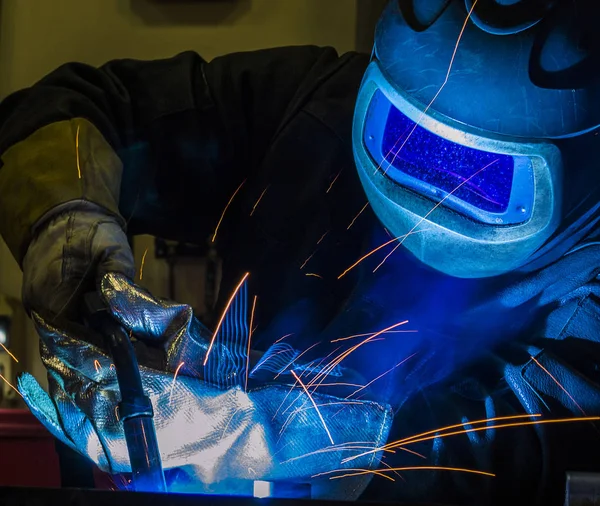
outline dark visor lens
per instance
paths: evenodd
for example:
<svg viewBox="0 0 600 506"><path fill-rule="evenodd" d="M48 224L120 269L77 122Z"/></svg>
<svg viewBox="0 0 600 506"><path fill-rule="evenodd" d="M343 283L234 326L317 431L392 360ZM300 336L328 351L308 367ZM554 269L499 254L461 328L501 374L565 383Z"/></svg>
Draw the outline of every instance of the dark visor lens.
<svg viewBox="0 0 600 506"><path fill-rule="evenodd" d="M506 213L510 201L515 169L515 159L521 157L487 152L467 147L440 137L417 124L391 105L388 99L378 89L369 108L367 124L383 123L383 128L378 126L380 143L376 142L380 156L374 156L381 169L389 177L402 184L413 178L420 187L427 186L449 194L483 211L494 213ZM372 149L374 136L371 131L369 138L371 142L366 139L371 154L375 155Z"/></svg>

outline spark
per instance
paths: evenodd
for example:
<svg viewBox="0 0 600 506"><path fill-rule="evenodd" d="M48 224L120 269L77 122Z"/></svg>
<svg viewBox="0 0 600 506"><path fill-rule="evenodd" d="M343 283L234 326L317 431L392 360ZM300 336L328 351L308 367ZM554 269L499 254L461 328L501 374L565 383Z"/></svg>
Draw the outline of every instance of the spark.
<svg viewBox="0 0 600 506"><path fill-rule="evenodd" d="M169 401L169 405L171 405L174 388L177 377L180 370L184 365L186 363L182 362L177 366L177 367L175 371L170 390Z"/></svg>
<svg viewBox="0 0 600 506"><path fill-rule="evenodd" d="M369 202L368 201L353 219L349 225L348 224L347 230L348 230L353 226L355 222L359 217L366 209L369 205Z"/></svg>
<svg viewBox="0 0 600 506"><path fill-rule="evenodd" d="M257 300L257 296L254 296L250 319L248 341L247 351L246 368L245 388L245 392L247 392L248 382L249 371L250 359L250 352L252 332L252 328L254 319L255 311Z"/></svg>
<svg viewBox="0 0 600 506"><path fill-rule="evenodd" d="M329 187L326 192L327 193L329 193L335 183L341 174L343 169L341 170L340 170L331 183Z"/></svg>
<svg viewBox="0 0 600 506"><path fill-rule="evenodd" d="M326 231L317 242L316 244L319 245L327 235L328 235L329 231Z"/></svg>
<svg viewBox="0 0 600 506"><path fill-rule="evenodd" d="M308 397L313 405L320 419L327 434L332 445L336 445L327 426L318 407L315 402L312 396L304 384L292 369L291 374L293 375L297 382L299 382Z"/></svg>
<svg viewBox="0 0 600 506"><path fill-rule="evenodd" d="M96 358L94 361L94 366L97 373L102 369L102 367L100 363Z"/></svg>
<svg viewBox="0 0 600 506"><path fill-rule="evenodd" d="M404 444L410 444L412 440L421 438L433 434L465 426L467 423L459 423L452 425L434 429L405 438L385 445L385 447L398 447ZM534 417L535 418L540 417L542 414L524 414L520 415L514 415L489 418L471 421L467 422L469 426L498 421L502 421ZM364 455L360 455L355 458L363 456Z"/></svg>
<svg viewBox="0 0 600 506"><path fill-rule="evenodd" d="M558 387L562 389L563 391L571 400L584 415L586 415L585 411L581 407L572 396L560 382L534 357L532 355L531 358L549 377L556 383Z"/></svg>
<svg viewBox="0 0 600 506"><path fill-rule="evenodd" d="M316 253L316 249L303 263L300 268L301 271L313 257Z"/></svg>
<svg viewBox="0 0 600 506"><path fill-rule="evenodd" d="M399 442L391 443L389 446L393 448L405 444L412 444L445 437L483 431L503 428L518 427L546 424L561 423L583 422L588 421L599 421L600 417L573 417L575 418L552 419L539 420L527 422L519 422L502 424L461 430L442 434L424 437L416 439L411 439L406 442ZM351 460L358 457L352 457L347 460ZM531 415L523 415L527 417Z"/></svg>
<svg viewBox="0 0 600 506"><path fill-rule="evenodd" d="M402 467L390 468L383 470L378 470L378 471L363 469L365 470L357 470L351 469L351 471L357 471L339 476L332 477L329 479L336 479L367 474L382 474L387 471L391 471L396 472L400 471L423 470L452 471L493 477L497 476L493 473L472 469L438 466L412 466L408 467ZM335 471L329 471L312 476L315 477L335 472L346 471L344 470L339 470ZM386 474L385 476L389 478Z"/></svg>
<svg viewBox="0 0 600 506"><path fill-rule="evenodd" d="M294 389L295 388L298 381L296 380L286 395L278 408L275 413L272 419L274 421L276 417L279 412L285 403L287 399ZM283 414L293 405L300 396L299 394L297 397L282 413Z"/></svg>
<svg viewBox="0 0 600 506"><path fill-rule="evenodd" d="M367 388L372 384L392 371L416 355L416 353L414 353L397 364L388 370L378 376L369 382L365 385L359 388L348 396L347 398L349 398L355 395L361 391Z"/></svg>
<svg viewBox="0 0 600 506"><path fill-rule="evenodd" d="M349 473L336 478L341 478L345 477L354 476L361 474L374 474L382 477L387 479L391 481L395 481L392 477L385 474L383 470L371 470L360 468L351 468L347 469L341 469L328 471L316 474L311 477L314 478L321 476L338 472L353 471L353 473Z"/></svg>
<svg viewBox="0 0 600 506"><path fill-rule="evenodd" d="M322 387L346 386L355 387L361 387L364 385L352 383L337 382L333 382L335 383L320 383L319 386Z"/></svg>
<svg viewBox="0 0 600 506"><path fill-rule="evenodd" d="M0 375L0 379L2 379L5 383L22 397L23 397L19 390L14 387L1 373Z"/></svg>
<svg viewBox="0 0 600 506"><path fill-rule="evenodd" d="M112 362L109 367L109 370L116 370L115 367L115 366Z"/></svg>
<svg viewBox="0 0 600 506"><path fill-rule="evenodd" d="M212 349L217 336L223 322L232 303L241 287L248 277L250 273L248 271L243 277L235 289L228 302L223 312L215 330L211 339L203 364L203 366L206 366L210 353Z"/></svg>
<svg viewBox="0 0 600 506"><path fill-rule="evenodd" d="M0 347L2 347L7 354L17 363L19 362L18 360L10 351L4 344L0 343Z"/></svg>
<svg viewBox="0 0 600 506"><path fill-rule="evenodd" d="M227 210L235 197L246 181L245 179L237 188L229 200L223 211L215 229L211 242L215 242L218 231Z"/></svg>
<svg viewBox="0 0 600 506"><path fill-rule="evenodd" d="M287 334L281 337L276 341L275 342L274 344L281 342L283 340L288 337L293 335L293 333L288 333L290 334Z"/></svg>
<svg viewBox="0 0 600 506"><path fill-rule="evenodd" d="M143 279L143 273L146 257L148 252L148 248L146 248L142 257L139 276L140 281L144 280Z"/></svg>
<svg viewBox="0 0 600 506"><path fill-rule="evenodd" d="M268 185L262 192L254 205L250 214L252 217L257 207L262 199L269 188L270 185Z"/></svg>
<svg viewBox="0 0 600 506"><path fill-rule="evenodd" d="M360 258L353 264L344 271L337 278L340 279L347 274L347 273L358 265L367 258L386 246L396 241L401 240L406 237L411 233L409 232L408 234L404 234L400 236L393 238L367 253ZM415 232L416 233L423 232L427 230L428 229L422 230Z"/></svg>
<svg viewBox="0 0 600 506"><path fill-rule="evenodd" d="M408 323L408 320L404 320L388 327L376 333L357 344L352 347L341 354L328 365L325 369L324 378L340 363L352 353L365 344L371 341L375 338L384 333L397 327ZM321 372L315 379L310 382L311 387L312 386L323 372Z"/></svg>
<svg viewBox="0 0 600 506"><path fill-rule="evenodd" d="M421 113L417 121L400 147L395 153L384 174L385 175L394 162L396 158L411 137L414 132L419 125L426 114L445 87L448 82L456 56L460 43L469 20L476 5L479 0L474 0L473 4L466 17L458 36L450 61L444 81L434 96L429 103ZM377 172L381 167L383 163L394 149L401 137L400 137L379 165L375 172Z"/></svg>
<svg viewBox="0 0 600 506"><path fill-rule="evenodd" d="M383 457L382 456L381 464L385 466L390 470L397 476L404 481L407 481L395 470L393 470L392 466L386 463L383 459Z"/></svg>
<svg viewBox="0 0 600 506"><path fill-rule="evenodd" d="M285 431L292 421L295 416L303 412L304 412L314 408L310 406L308 407L303 407L304 405L293 410L288 416L280 431L280 435ZM330 406L341 405L347 406L348 405L362 405L365 403L358 401L342 401L340 402L332 402L324 404L315 405L314 407L319 408ZM390 452L395 453L392 449ZM369 449L373 447L371 446Z"/></svg>
<svg viewBox="0 0 600 506"><path fill-rule="evenodd" d="M412 228L405 236L392 250L381 262L372 272L376 272L386 261L403 243L408 236L412 234L419 225L424 221L441 205L452 195L460 188L478 174L500 160L496 159L486 165L474 173L458 185L450 192L446 195L425 214Z"/></svg>
<svg viewBox="0 0 600 506"><path fill-rule="evenodd" d="M331 343L353 339L358 337L362 337L369 336L373 335L375 333L365 333L361 334L357 334L332 340ZM416 333L419 331L417 330L401 330L399 331L392 331L386 332L390 334L401 333Z"/></svg>
<svg viewBox="0 0 600 506"><path fill-rule="evenodd" d="M366 449L371 449L374 445L374 443L365 443L369 445L367 446L364 444L356 444L353 446L347 443L340 444L323 448L304 454L294 457L292 457L280 463L285 464L306 458L324 453L347 451L350 451ZM390 451L388 453L394 453L396 452Z"/></svg>
<svg viewBox="0 0 600 506"><path fill-rule="evenodd" d="M253 369L253 371L259 371L261 367L262 367L271 359L281 354L286 353L290 350L284 349L277 352L273 353L263 360L261 356L261 359Z"/></svg>
<svg viewBox="0 0 600 506"><path fill-rule="evenodd" d="M315 277L321 279L323 279L324 278L320 275L315 273L306 273L305 276L311 277Z"/></svg>
<svg viewBox="0 0 600 506"><path fill-rule="evenodd" d="M403 451L414 455L419 457L423 459L424 459L428 458L424 455L412 450L402 447L398 448Z"/></svg>
<svg viewBox="0 0 600 506"><path fill-rule="evenodd" d="M283 369L281 369L274 379L275 379L280 375L284 373L288 367L292 365L301 357L313 348L321 343L320 341L315 343L309 347L297 356L290 361Z"/></svg>
<svg viewBox="0 0 600 506"><path fill-rule="evenodd" d="M76 161L78 173L78 178L82 180L82 174L80 166L79 142L80 126L80 125L78 125L76 135Z"/></svg>
<svg viewBox="0 0 600 506"><path fill-rule="evenodd" d="M219 441L221 441L225 435L228 428L230 424L233 420L235 416L243 407L238 407L231 416L228 421L224 428Z"/></svg>
<svg viewBox="0 0 600 506"><path fill-rule="evenodd" d="M117 421L119 421L120 417L119 419L119 407L120 406L116 405L114 410L115 416Z"/></svg>

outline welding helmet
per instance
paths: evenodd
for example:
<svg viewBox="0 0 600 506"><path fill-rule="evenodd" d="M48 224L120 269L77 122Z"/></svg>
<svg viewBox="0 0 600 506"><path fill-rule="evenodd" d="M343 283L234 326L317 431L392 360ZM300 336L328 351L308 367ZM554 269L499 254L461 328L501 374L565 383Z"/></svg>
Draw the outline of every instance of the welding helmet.
<svg viewBox="0 0 600 506"><path fill-rule="evenodd" d="M419 260L437 270L456 277L473 278L499 275L524 266L575 215L584 215L583 202L590 195L589 188L598 184L600 105L600 70L598 22L593 0L576 2L555 0L391 0L377 26L375 47L358 95L353 128L353 142L356 165L371 206L383 225Z"/></svg>

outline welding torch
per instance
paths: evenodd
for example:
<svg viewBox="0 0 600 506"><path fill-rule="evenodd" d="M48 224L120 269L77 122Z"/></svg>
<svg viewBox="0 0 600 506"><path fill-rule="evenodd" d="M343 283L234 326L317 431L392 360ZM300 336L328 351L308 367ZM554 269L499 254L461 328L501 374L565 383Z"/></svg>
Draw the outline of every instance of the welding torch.
<svg viewBox="0 0 600 506"><path fill-rule="evenodd" d="M144 394L138 363L133 345L126 331L109 311L107 307L97 293L88 293L85 297L86 315L90 326L102 334L113 359L121 398L119 405L119 415L123 425L132 473L132 483L135 491L154 492L167 492L166 485L153 419L153 408L149 397Z"/></svg>

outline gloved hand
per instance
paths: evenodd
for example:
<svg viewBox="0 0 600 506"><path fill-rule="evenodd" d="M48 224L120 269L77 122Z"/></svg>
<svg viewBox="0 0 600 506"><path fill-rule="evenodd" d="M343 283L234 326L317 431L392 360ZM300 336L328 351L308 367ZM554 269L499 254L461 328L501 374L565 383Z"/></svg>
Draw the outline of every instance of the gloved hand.
<svg viewBox="0 0 600 506"><path fill-rule="evenodd" d="M87 292L96 290L103 275L109 272L116 272L133 278L135 270L133 256L125 234L117 218L109 214L97 205L83 201L75 201L54 210L50 216L42 219L37 226L35 235L27 250L23 263L23 302L28 312L34 311L48 318L77 321L80 315L82 295Z"/></svg>
<svg viewBox="0 0 600 506"><path fill-rule="evenodd" d="M212 335L193 315L188 306L158 300L123 277L109 274L102 280L102 294L112 311L139 340L136 344L144 389L152 400L158 441L165 469L181 468L196 485L184 491L216 493L252 493L248 485L255 480L311 481L313 497L345 499L356 499L369 482L370 474L330 481L331 475L311 478L317 474L350 467L376 469L381 453L371 453L343 465L341 459L381 446L387 438L392 418L390 408L373 402L342 399L313 392L311 401L302 387L269 382L245 385L245 356L239 357L248 337L245 310L244 291L234 302L211 350L206 367L203 365ZM72 323L65 330L57 329L34 312L33 316L42 342L42 358L49 372L50 395L46 394L30 375L24 374L18 378L18 387L30 409L53 434L108 472L117 473L130 471L123 430L116 409L120 395L110 357L102 350L101 338Z"/></svg>

